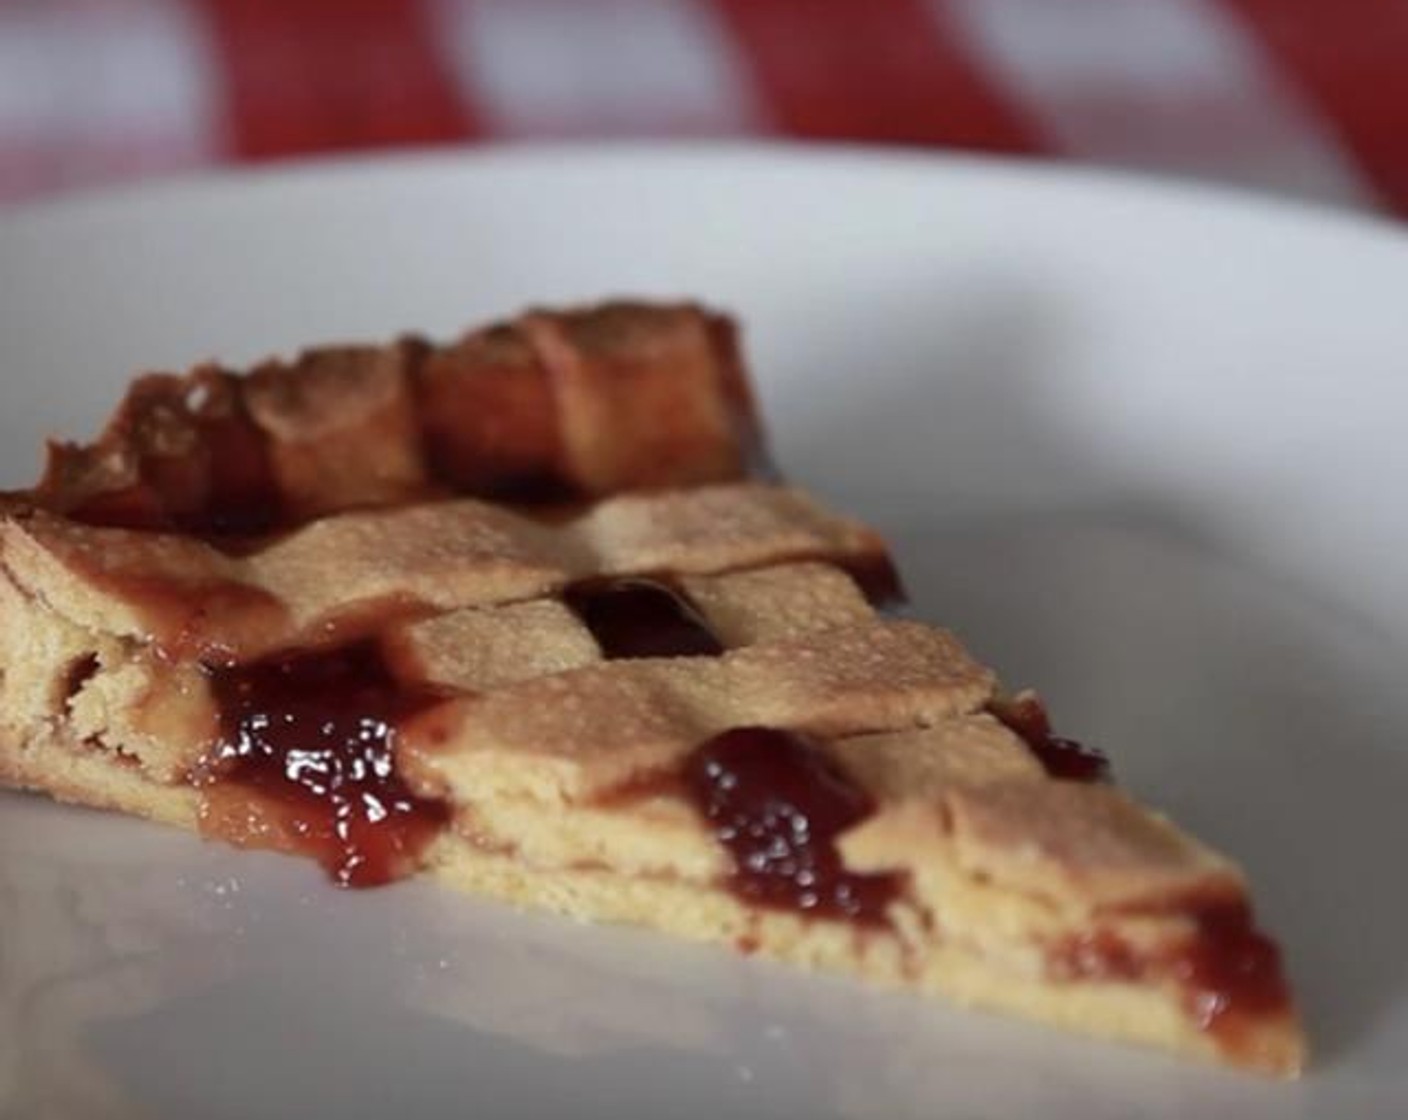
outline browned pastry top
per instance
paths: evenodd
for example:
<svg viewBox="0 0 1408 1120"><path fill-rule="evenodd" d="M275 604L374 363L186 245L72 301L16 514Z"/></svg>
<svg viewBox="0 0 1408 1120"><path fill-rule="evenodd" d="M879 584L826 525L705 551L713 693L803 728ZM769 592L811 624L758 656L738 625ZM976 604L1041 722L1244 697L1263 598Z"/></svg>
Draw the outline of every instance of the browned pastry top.
<svg viewBox="0 0 1408 1120"><path fill-rule="evenodd" d="M242 376L209 364L184 375L150 374L136 380L101 437L92 445L51 444L45 477L33 491L11 497L87 523L132 528L165 528L223 538L261 534L336 512L457 494L532 505L578 501L628 490L694 485L744 477L762 444L731 321L696 307L619 302L562 313L532 312L440 347L411 337L387 346L348 346L311 349L290 362L271 360Z"/></svg>

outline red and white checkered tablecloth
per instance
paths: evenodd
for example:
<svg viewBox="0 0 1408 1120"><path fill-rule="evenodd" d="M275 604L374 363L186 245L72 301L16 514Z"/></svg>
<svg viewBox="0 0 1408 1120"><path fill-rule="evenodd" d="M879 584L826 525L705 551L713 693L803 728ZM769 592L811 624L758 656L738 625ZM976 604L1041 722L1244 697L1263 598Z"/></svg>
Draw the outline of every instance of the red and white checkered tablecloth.
<svg viewBox="0 0 1408 1120"><path fill-rule="evenodd" d="M20 199L76 187L228 163L312 153L515 138L780 136L871 141L1019 153L1202 177L1354 206L1408 212L1408 0L0 0L0 199Z"/></svg>

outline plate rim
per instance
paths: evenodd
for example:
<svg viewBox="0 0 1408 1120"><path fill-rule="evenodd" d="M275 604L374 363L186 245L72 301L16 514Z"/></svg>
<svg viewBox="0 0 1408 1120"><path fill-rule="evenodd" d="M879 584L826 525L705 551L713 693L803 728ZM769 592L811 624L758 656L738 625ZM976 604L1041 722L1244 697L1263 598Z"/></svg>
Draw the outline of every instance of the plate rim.
<svg viewBox="0 0 1408 1120"><path fill-rule="evenodd" d="M1112 192L1147 205L1210 209L1249 219L1274 220L1324 232L1387 239L1408 253L1408 224L1383 209L1360 209L1278 193L1262 188L1163 172L1020 155L868 143L777 139L741 140L612 139L499 141L475 145L419 145L379 150L307 155L250 163L227 163L138 179L69 188L0 205L0 237L19 233L27 226L98 214L110 220L158 200L177 205L231 193L277 190L285 185L386 175L485 174L571 165L576 169L606 171L643 160L663 166L699 163L702 168L742 162L773 170L806 165L824 172L875 175L914 173L1002 180L1005 186L1043 191Z"/></svg>

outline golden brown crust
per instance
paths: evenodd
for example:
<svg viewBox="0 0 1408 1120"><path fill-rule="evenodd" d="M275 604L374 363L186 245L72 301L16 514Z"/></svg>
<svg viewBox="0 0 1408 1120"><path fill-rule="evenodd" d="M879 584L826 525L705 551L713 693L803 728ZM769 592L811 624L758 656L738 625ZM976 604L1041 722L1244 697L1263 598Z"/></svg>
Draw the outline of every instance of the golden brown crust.
<svg viewBox="0 0 1408 1120"><path fill-rule="evenodd" d="M720 368L728 359L716 351L709 320L688 309L657 309L647 330L646 315L639 306L618 305L589 316L561 316L536 311L521 319L521 328L551 386L558 408L562 446L572 482L585 493L598 494L656 485L661 477L686 485L745 474L747 450L737 436L748 419L734 420L736 401L729 396Z"/></svg>
<svg viewBox="0 0 1408 1120"><path fill-rule="evenodd" d="M269 361L254 369L243 383L245 401L251 417L264 435L285 518L295 524L339 510L390 505L424 496L435 484L422 455L420 417L412 382L427 349L421 344L403 340L388 346L323 348L306 352L291 363Z"/></svg>
<svg viewBox="0 0 1408 1120"><path fill-rule="evenodd" d="M493 493L544 480L563 480L569 475L553 387L521 330L507 323L472 333L449 346L429 349L415 381L427 461L434 475L446 479L452 488L469 493Z"/></svg>
<svg viewBox="0 0 1408 1120"><path fill-rule="evenodd" d="M1057 781L1017 782L956 787L946 800L958 861L971 873L1019 890L1087 900L1091 906L1110 908L1154 908L1184 896L1240 894L1241 878L1229 863L1134 802L1125 793L1108 786Z"/></svg>

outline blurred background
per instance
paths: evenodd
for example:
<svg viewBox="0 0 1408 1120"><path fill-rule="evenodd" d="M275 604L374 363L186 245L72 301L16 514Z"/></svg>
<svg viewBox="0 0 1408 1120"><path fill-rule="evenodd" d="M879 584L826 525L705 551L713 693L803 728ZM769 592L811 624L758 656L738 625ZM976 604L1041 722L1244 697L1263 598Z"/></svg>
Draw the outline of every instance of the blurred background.
<svg viewBox="0 0 1408 1120"><path fill-rule="evenodd" d="M1408 215L1408 0L385 0L0 0L0 202L199 169L319 154L540 139L787 138L983 151L1122 167L1228 183L1360 209Z"/></svg>

